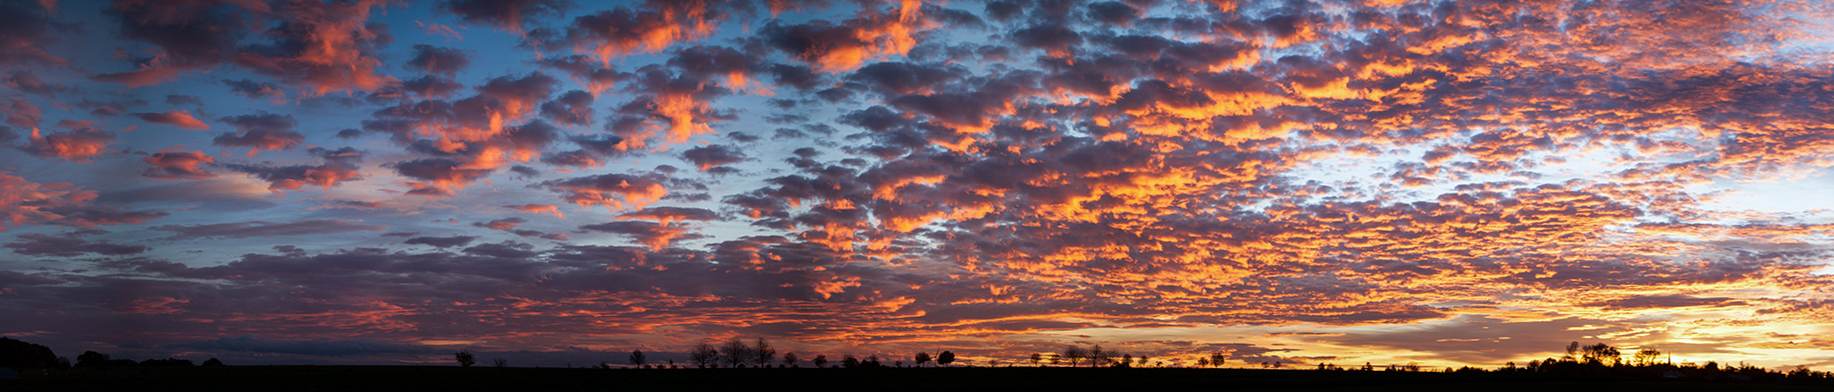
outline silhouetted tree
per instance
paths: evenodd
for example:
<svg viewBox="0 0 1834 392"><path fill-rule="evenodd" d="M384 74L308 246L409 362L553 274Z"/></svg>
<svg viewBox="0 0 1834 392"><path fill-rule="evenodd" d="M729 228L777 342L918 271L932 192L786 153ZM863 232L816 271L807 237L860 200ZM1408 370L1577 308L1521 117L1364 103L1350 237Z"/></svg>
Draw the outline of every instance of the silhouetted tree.
<svg viewBox="0 0 1834 392"><path fill-rule="evenodd" d="M1039 353L1032 353L1029 358L1029 361L1034 364L1034 367L1037 367L1042 359L1042 355Z"/></svg>
<svg viewBox="0 0 1834 392"><path fill-rule="evenodd" d="M1087 352L1089 361L1092 367L1097 367L1107 365L1111 362L1110 357L1112 353L1103 350L1099 344L1094 344Z"/></svg>
<svg viewBox="0 0 1834 392"><path fill-rule="evenodd" d="M1131 367L1133 360L1131 354L1123 354L1122 358L1120 362L1118 362L1118 366L1123 367Z"/></svg>
<svg viewBox="0 0 1834 392"><path fill-rule="evenodd" d="M752 348L753 358L754 362L759 366L767 366L776 359L777 354L775 349L763 338L758 338L755 342Z"/></svg>
<svg viewBox="0 0 1834 392"><path fill-rule="evenodd" d="M1087 355L1082 347L1075 345L1070 345L1063 350L1062 357L1069 362L1072 367L1075 367L1079 361Z"/></svg>
<svg viewBox="0 0 1834 392"><path fill-rule="evenodd" d="M503 368L507 367L508 360L504 358L500 357L493 359L493 366L497 368Z"/></svg>
<svg viewBox="0 0 1834 392"><path fill-rule="evenodd" d="M850 354L845 355L840 365L844 368L854 368L858 367L861 363L859 359Z"/></svg>
<svg viewBox="0 0 1834 392"><path fill-rule="evenodd" d="M110 364L110 357L106 354L99 353L94 351L86 351L78 356L78 360L75 366L85 368L107 368Z"/></svg>
<svg viewBox="0 0 1834 392"><path fill-rule="evenodd" d="M1201 367L1207 367L1211 364L1208 358L1200 358L1197 362L1198 366Z"/></svg>
<svg viewBox="0 0 1834 392"><path fill-rule="evenodd" d="M699 368L705 368L711 365L716 365L719 358L719 350L711 345L703 342L696 345L690 352L690 360L696 363Z"/></svg>
<svg viewBox="0 0 1834 392"><path fill-rule="evenodd" d="M46 368L55 366L57 357L51 349L45 346L4 337L0 337L0 367L8 367L17 369L28 368Z"/></svg>
<svg viewBox="0 0 1834 392"><path fill-rule="evenodd" d="M946 350L937 355L936 360L939 365L946 366L955 361L955 355L950 351L946 351Z"/></svg>
<svg viewBox="0 0 1834 392"><path fill-rule="evenodd" d="M1145 366L1148 361L1148 356L1144 354L1137 358L1137 362L1136 364L1143 366Z"/></svg>
<svg viewBox="0 0 1834 392"><path fill-rule="evenodd" d="M1578 352L1580 348L1580 343L1576 341L1572 341L1566 347L1565 351L1567 355L1562 359L1569 361L1578 361Z"/></svg>
<svg viewBox="0 0 1834 392"><path fill-rule="evenodd" d="M931 356L924 352L920 352L915 354L913 359L914 363L914 366L921 367L925 364L931 361Z"/></svg>
<svg viewBox="0 0 1834 392"><path fill-rule="evenodd" d="M1652 348L1642 348L1633 355L1633 363L1638 366L1647 366L1656 365L1662 353L1659 351Z"/></svg>
<svg viewBox="0 0 1834 392"><path fill-rule="evenodd" d="M210 358L203 363L202 366L224 366L224 363L218 359L213 357L214 358Z"/></svg>
<svg viewBox="0 0 1834 392"><path fill-rule="evenodd" d="M736 367L744 363L749 362L753 355L752 349L742 340L737 338L733 338L721 346L720 350L726 363L730 367Z"/></svg>
<svg viewBox="0 0 1834 392"><path fill-rule="evenodd" d="M829 361L824 354L818 354L811 362L818 368L823 368Z"/></svg>
<svg viewBox="0 0 1834 392"><path fill-rule="evenodd" d="M791 352L786 352L782 358L782 362L786 365L793 367L799 367L798 364L799 358L795 353Z"/></svg>
<svg viewBox="0 0 1834 392"><path fill-rule="evenodd" d="M1582 348L1583 362L1586 363L1606 364L1605 361L1609 360L1614 363L1620 360L1621 354L1617 349L1602 342Z"/></svg>
<svg viewBox="0 0 1834 392"><path fill-rule="evenodd" d="M639 349L637 350L633 350L628 357L629 363L641 367L647 363L647 356Z"/></svg>
<svg viewBox="0 0 1834 392"><path fill-rule="evenodd" d="M1215 367L1219 367L1223 365L1226 361L1227 356L1219 351L1218 352L1214 352L1209 356L1210 362L1210 366Z"/></svg>
<svg viewBox="0 0 1834 392"><path fill-rule="evenodd" d="M473 365L477 362L475 355L466 350L462 350L459 352L455 353L455 360L463 367L469 367Z"/></svg>

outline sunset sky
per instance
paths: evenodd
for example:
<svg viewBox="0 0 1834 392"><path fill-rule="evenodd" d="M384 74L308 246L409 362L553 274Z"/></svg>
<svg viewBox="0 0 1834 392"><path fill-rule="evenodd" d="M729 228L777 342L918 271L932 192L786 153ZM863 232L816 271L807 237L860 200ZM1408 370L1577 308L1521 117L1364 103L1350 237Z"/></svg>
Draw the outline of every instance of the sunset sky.
<svg viewBox="0 0 1834 392"><path fill-rule="evenodd" d="M1561 355L1568 341L1660 350L1682 361L1834 368L1834 6L1816 0L1126 1L714 0L605 3L561 0L327 1L313 0L0 1L0 335L46 345L70 358L90 349L128 358L220 358L232 364L447 364L459 348L526 367L621 363L632 348L679 362L696 342L765 337L782 352L898 358L946 349L980 365L1086 344L1185 365L1215 351L1241 362L1498 366Z"/></svg>

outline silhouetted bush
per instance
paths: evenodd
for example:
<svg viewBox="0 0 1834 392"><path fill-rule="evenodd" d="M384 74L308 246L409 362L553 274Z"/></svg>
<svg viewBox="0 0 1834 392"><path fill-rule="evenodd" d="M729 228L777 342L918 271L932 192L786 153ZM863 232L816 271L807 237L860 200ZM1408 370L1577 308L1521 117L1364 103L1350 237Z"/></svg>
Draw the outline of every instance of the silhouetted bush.
<svg viewBox="0 0 1834 392"><path fill-rule="evenodd" d="M49 347L4 337L0 337L0 367L8 367L17 369L30 368L48 368L57 366L57 357Z"/></svg>
<svg viewBox="0 0 1834 392"><path fill-rule="evenodd" d="M462 350L459 352L455 353L455 360L463 367L469 367L473 365L477 362L476 356L467 350Z"/></svg>

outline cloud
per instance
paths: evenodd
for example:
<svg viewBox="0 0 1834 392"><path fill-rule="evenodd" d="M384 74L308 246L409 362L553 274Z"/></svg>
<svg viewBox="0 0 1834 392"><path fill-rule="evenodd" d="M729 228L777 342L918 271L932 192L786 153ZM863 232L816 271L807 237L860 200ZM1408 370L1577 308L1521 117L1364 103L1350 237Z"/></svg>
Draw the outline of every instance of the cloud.
<svg viewBox="0 0 1834 392"><path fill-rule="evenodd" d="M94 191L84 190L69 183L36 183L0 170L0 192L0 211L0 230L27 224L45 224L84 228L92 228L99 225L138 224L164 217L171 213L157 210L147 210L137 211L115 206L94 204L98 194Z"/></svg>
<svg viewBox="0 0 1834 392"><path fill-rule="evenodd" d="M93 35L28 2L1 5L0 53L7 55L4 146L36 156L0 178L0 217L9 225L92 227L183 217L154 231L197 242L182 264L132 246L32 229L7 243L17 255L99 258L67 271L0 272L8 313L61 315L20 320L21 329L58 331L75 345L118 340L107 325L148 325L149 347L243 335L305 339L334 335L400 343L421 339L580 352L567 345L684 347L701 338L778 337L824 352L903 352L941 345L996 359L1091 342L1175 359L1224 350L1238 359L1490 363L1536 357L1579 338L1757 360L1701 341L1734 348L1813 347L1821 342L1736 332L1822 328L1834 313L1815 288L1826 287L1827 214L1771 193L1777 183L1810 194L1821 189L1833 140L1829 77L1809 12L1787 3L1519 3L1020 1L945 6L882 2L782 1L655 1L618 4L464 0L425 4L385 2L124 2L106 8L107 34ZM335 250L283 244L266 253L238 250L248 238L356 232ZM395 40L379 11L442 16ZM110 61L58 52L76 38L122 48ZM267 161L238 161L193 150L206 138L219 147L266 152ZM272 215L297 221L205 220L212 213L260 210ZM540 69L460 77L471 65L520 63ZM1144 342L1119 337L1146 330L1203 337ZM266 112L218 113L221 103L252 103ZM264 193L273 193L317 187L303 202ZM1279 346L1233 342L1229 337L1277 339ZM513 39L527 51L478 46ZM226 123L236 132L192 133Z"/></svg>
<svg viewBox="0 0 1834 392"><path fill-rule="evenodd" d="M202 339L168 345L172 348L213 352L244 352L270 354L288 354L339 357L384 354L429 354L448 351L442 348L428 346L393 343L365 339L343 340L333 340L325 338L306 340L290 340L259 338L252 335L233 336L213 339Z"/></svg>
<svg viewBox="0 0 1834 392"><path fill-rule="evenodd" d="M424 181L409 184L415 187L408 194L426 196L450 196L454 188L458 188L489 175L493 170L486 168L474 168L455 160L443 158L429 158L417 160L393 163L388 165L400 175Z"/></svg>
<svg viewBox="0 0 1834 392"><path fill-rule="evenodd" d="M470 56L461 49L420 44L413 47L414 53L413 58L406 63L411 67L430 74L441 75L449 79L454 77L457 73L471 64Z"/></svg>
<svg viewBox="0 0 1834 392"><path fill-rule="evenodd" d="M12 2L0 6L0 25L7 26L6 30L0 32L0 58L0 62L8 65L38 63L57 65L67 64L68 60L49 53L41 46L55 41L50 34L54 27L50 17L51 9L23 2Z"/></svg>
<svg viewBox="0 0 1834 392"><path fill-rule="evenodd" d="M135 71L97 74L89 77L94 81L125 84L131 88L167 82L188 71L217 65L228 61L236 51L234 46L242 31L239 27L247 18L237 4L182 4L169 7L151 4L131 3L109 8L103 12L116 21L122 38L149 43L157 48L150 57L135 58ZM267 9L265 4L249 3L258 10Z"/></svg>
<svg viewBox="0 0 1834 392"><path fill-rule="evenodd" d="M561 0L522 0L500 1L472 0L446 0L438 3L436 9L442 12L450 13L457 16L466 23L488 26L510 31L521 33L526 20L534 18L556 17L577 6L572 2Z"/></svg>
<svg viewBox="0 0 1834 392"><path fill-rule="evenodd" d="M774 21L759 30L760 38L772 47L807 63L822 72L833 72L856 68L865 62L895 55L902 55L916 45L916 36L924 26L919 9L906 8L902 4L893 10L879 10L869 7L854 18L838 23L820 19L800 24L788 25Z"/></svg>
<svg viewBox="0 0 1834 392"><path fill-rule="evenodd" d="M472 223L474 227L486 228L496 230L508 231L516 229L522 223L528 222L525 218L512 217L482 222Z"/></svg>
<svg viewBox="0 0 1834 392"><path fill-rule="evenodd" d="M522 204L520 205L506 205L502 207L520 212L527 213L544 213L551 214L559 218L566 219L563 213L559 210L557 206L545 204Z"/></svg>
<svg viewBox="0 0 1834 392"><path fill-rule="evenodd" d="M686 228L681 226L639 221L619 221L597 224L579 226L580 230L594 231L618 234L629 236L637 242L657 251L670 245L676 240L704 238L704 236L687 232Z"/></svg>
<svg viewBox="0 0 1834 392"><path fill-rule="evenodd" d="M186 110L177 110L158 113L132 113L132 115L139 118L144 121L154 123L170 125L189 130L208 130L210 126L194 117Z"/></svg>
<svg viewBox="0 0 1834 392"><path fill-rule="evenodd" d="M7 106L0 108L0 113L5 113L7 124L13 126L23 128L36 128L42 120L42 113L39 108L20 98L12 98Z"/></svg>
<svg viewBox="0 0 1834 392"><path fill-rule="evenodd" d="M711 168L745 161L749 158L738 149L730 146L716 145L698 147L686 150L682 154L683 159L693 163L702 171L707 171Z"/></svg>
<svg viewBox="0 0 1834 392"><path fill-rule="evenodd" d="M542 104L540 111L542 117L548 120L564 126L590 126L595 112L590 106L595 99L589 92L578 90L573 90L565 93L555 99Z"/></svg>
<svg viewBox="0 0 1834 392"><path fill-rule="evenodd" d="M54 98L57 94L72 92L74 88L64 85L42 81L35 74L28 71L16 71L4 79L6 86L20 92Z"/></svg>
<svg viewBox="0 0 1834 392"><path fill-rule="evenodd" d="M279 86L268 83L257 82L250 79L243 79L239 80L223 80L225 84L231 87L231 92L252 99L272 99L277 100L286 98L286 92Z"/></svg>
<svg viewBox="0 0 1834 392"><path fill-rule="evenodd" d="M402 243L412 245L419 244L432 246L438 248L444 248L460 246L465 246L479 237L473 236L453 236L449 237L418 237L410 238Z"/></svg>
<svg viewBox="0 0 1834 392"><path fill-rule="evenodd" d="M235 148L240 147L250 147L249 157L263 150L281 151L295 147L304 142L304 135L292 130L299 122L291 116L260 112L261 113L219 118L219 121L228 123L236 128L237 132L226 132L213 139L213 145Z"/></svg>
<svg viewBox="0 0 1834 392"><path fill-rule="evenodd" d="M359 224L349 220L308 220L310 219L279 223L260 221L191 225L170 225L154 226L149 229L171 232L173 239L247 238L285 236L347 233L363 231L387 230L388 226Z"/></svg>
<svg viewBox="0 0 1834 392"><path fill-rule="evenodd" d="M181 207L188 210L195 209L215 211L247 211L272 208L280 205L267 195L251 189L244 182L218 179L216 180L190 181L140 187L112 189L102 193L94 200L104 203Z"/></svg>
<svg viewBox="0 0 1834 392"><path fill-rule="evenodd" d="M621 218L647 219L654 220L666 225L676 221L713 221L722 219L718 213L710 210L698 208L668 207L651 207L618 215Z"/></svg>
<svg viewBox="0 0 1834 392"><path fill-rule="evenodd" d="M291 165L285 166L234 164L226 164L222 166L233 171L249 174L269 183L268 191L279 193L283 190L298 190L307 185L316 185L325 191L343 182L362 179L358 165L364 152L348 147L334 150L319 148L310 148L307 152L321 159L324 163L317 165Z"/></svg>
<svg viewBox="0 0 1834 392"><path fill-rule="evenodd" d="M18 150L36 157L51 159L60 159L78 163L90 163L94 158L107 153L107 146L115 140L115 133L101 130L94 121L77 121L65 119L58 122L57 127L67 129L63 131L43 132L34 127L26 144L15 146Z"/></svg>
<svg viewBox="0 0 1834 392"><path fill-rule="evenodd" d="M606 174L542 182L541 186L562 194L565 200L583 206L603 206L612 211L628 208L638 209L656 201L668 193L662 183L667 177L653 173L645 175Z"/></svg>
<svg viewBox="0 0 1834 392"><path fill-rule="evenodd" d="M142 176L156 178L172 180L192 180L214 178L214 174L201 170L200 165L207 163L214 163L216 159L206 154L195 151L173 151L155 152L142 160L148 164L153 166L142 173Z"/></svg>
<svg viewBox="0 0 1834 392"><path fill-rule="evenodd" d="M152 249L145 246L116 244L106 240L91 242L75 236L56 236L29 233L17 235L18 242L7 243L3 246L12 249L14 253L32 256L47 256L74 257L91 253L108 256L119 256L143 253Z"/></svg>
<svg viewBox="0 0 1834 392"><path fill-rule="evenodd" d="M369 22L370 13L379 8L386 8L386 3L361 2L353 3L305 3L282 3L270 10L282 17L282 21L273 28L263 32L274 41L239 47L230 59L235 65L303 87L308 96L321 96L332 91L372 91L396 81L393 77L376 73L381 64L374 53L392 40L386 25Z"/></svg>

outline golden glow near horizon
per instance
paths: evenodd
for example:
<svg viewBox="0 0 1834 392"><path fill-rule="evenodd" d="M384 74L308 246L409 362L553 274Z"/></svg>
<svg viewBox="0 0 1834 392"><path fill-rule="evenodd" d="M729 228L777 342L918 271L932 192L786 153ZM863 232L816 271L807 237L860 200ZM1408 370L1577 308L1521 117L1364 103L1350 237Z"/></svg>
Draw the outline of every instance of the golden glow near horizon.
<svg viewBox="0 0 1834 392"><path fill-rule="evenodd" d="M1560 356L1569 341L1661 350L1677 361L1834 366L1834 296L1827 248L1834 243L1834 64L1825 30L1834 8L1814 1L1176 1L837 2L816 0L632 1L503 0L256 2L0 1L0 136L0 314L0 333L44 343L63 353L95 350L150 357L201 355L294 363L439 362L452 351L515 352L540 362L619 361L631 348L680 362L696 342L764 337L805 358L878 355L888 362L951 349L963 363L1030 365L1028 355L1091 345L1184 367L1220 351L1232 366L1400 365L1492 367Z"/></svg>

